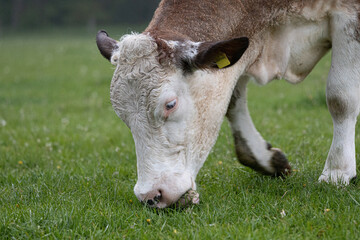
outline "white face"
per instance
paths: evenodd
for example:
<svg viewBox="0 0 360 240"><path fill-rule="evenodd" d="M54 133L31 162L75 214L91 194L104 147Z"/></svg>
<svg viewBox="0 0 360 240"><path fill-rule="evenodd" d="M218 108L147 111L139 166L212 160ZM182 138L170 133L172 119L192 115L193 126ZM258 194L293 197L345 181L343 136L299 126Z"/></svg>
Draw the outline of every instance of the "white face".
<svg viewBox="0 0 360 240"><path fill-rule="evenodd" d="M156 43L147 35L140 34L138 35L127 35L118 43L119 48L112 54L111 62L117 65L111 85L111 101L116 112L131 130L136 148L138 180L134 189L136 195L139 200L160 208L166 207L176 202L185 193L191 189L196 190L195 178L216 140L220 125L224 117L232 90L232 85L226 86L229 82L236 82L231 71L197 71L190 73L186 73L172 64L165 66L161 65L157 58L158 52ZM228 81L222 79L228 75Z"/></svg>

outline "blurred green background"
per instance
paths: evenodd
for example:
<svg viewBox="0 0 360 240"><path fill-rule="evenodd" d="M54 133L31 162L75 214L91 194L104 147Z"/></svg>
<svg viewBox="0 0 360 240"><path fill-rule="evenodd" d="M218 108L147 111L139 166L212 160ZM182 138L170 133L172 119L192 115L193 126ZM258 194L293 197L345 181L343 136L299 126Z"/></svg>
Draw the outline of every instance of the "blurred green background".
<svg viewBox="0 0 360 240"><path fill-rule="evenodd" d="M8 31L27 31L58 27L77 27L85 28L89 31L94 31L100 26L108 25L131 24L142 25L148 22L151 18L160 1L158 0L75 0L77 1L69 0L56 1L52 0L0 0L0 34L3 35Z"/></svg>

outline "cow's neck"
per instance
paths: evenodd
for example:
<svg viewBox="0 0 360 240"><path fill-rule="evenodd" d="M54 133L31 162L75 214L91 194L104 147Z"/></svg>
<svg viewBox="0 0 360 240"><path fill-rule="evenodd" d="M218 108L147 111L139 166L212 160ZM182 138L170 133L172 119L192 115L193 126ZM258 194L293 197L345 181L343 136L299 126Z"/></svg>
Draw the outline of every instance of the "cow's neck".
<svg viewBox="0 0 360 240"><path fill-rule="evenodd" d="M250 37L259 32L263 29L282 20L286 13L299 12L302 4L297 4L299 8L290 7L295 2L305 2L297 0L270 0L266 1L246 0L209 0L203 1L181 0L163 0L160 4L151 22L145 32L148 32L158 38L170 40L177 40L186 39L194 41L212 41L223 40L235 37L245 36Z"/></svg>

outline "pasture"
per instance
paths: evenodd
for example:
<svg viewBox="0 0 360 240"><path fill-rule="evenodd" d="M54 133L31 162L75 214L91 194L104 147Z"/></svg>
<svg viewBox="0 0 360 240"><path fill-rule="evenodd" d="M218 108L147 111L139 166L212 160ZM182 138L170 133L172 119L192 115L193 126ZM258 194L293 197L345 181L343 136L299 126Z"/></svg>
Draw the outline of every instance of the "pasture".
<svg viewBox="0 0 360 240"><path fill-rule="evenodd" d="M249 88L249 108L255 124L266 140L286 153L294 171L287 179L276 179L262 176L238 163L235 155L232 137L226 119L223 124L218 140L197 178L200 204L186 209L153 210L140 204L133 193L133 188L136 181L136 158L133 140L130 131L113 112L109 98L109 87L114 67L99 55L95 42L95 35L71 30L7 35L0 38L0 239L77 239L81 238L96 239L313 239L357 239L360 235L360 185L356 182L347 187L338 187L316 182L323 168L332 137L332 121L327 109L325 98L326 77L330 64L330 54L326 55L303 83L295 86L282 81L275 81L264 87L251 84ZM132 29L107 28L111 37L118 38ZM356 147L360 145L360 128L357 124ZM360 149L357 149L358 171L360 163Z"/></svg>

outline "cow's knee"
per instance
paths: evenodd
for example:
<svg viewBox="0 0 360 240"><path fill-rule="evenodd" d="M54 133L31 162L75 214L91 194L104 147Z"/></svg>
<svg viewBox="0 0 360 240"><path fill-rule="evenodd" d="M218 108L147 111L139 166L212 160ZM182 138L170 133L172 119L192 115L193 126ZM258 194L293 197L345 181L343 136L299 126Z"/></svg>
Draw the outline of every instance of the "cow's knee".
<svg viewBox="0 0 360 240"><path fill-rule="evenodd" d="M332 93L331 92L327 94L327 103L329 111L335 123L336 122L342 122L347 119L350 118L354 118L358 115L359 97L354 94L344 92L340 91L342 92Z"/></svg>
<svg viewBox="0 0 360 240"><path fill-rule="evenodd" d="M347 104L345 100L340 96L329 96L331 97L327 97L327 103L329 111L331 114L333 118L340 119L344 118L348 110Z"/></svg>

